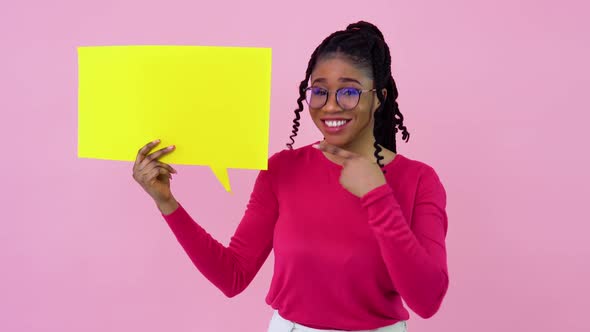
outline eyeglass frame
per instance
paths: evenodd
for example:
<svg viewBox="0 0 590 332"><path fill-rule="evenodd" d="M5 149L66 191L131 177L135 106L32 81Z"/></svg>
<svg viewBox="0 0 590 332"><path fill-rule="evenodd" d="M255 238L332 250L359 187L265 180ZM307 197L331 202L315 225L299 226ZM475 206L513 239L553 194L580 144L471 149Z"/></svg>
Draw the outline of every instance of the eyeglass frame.
<svg viewBox="0 0 590 332"><path fill-rule="evenodd" d="M340 88L335 91L336 95L336 102L338 106L345 110L351 110L357 107L360 101L360 99L362 95L362 93L367 92L377 91L377 89L376 88L365 90L352 87L343 87L341 88ZM356 90L359 94L359 96L357 102L355 106L351 108L344 108L340 103L338 99L338 92L342 90L343 89L352 89ZM327 103L329 99L331 91L327 89L319 87L308 87L303 90L304 91L304 95L307 95L307 91L315 88L318 89L322 89L326 91L327 93L325 101L323 105L316 108L321 108L325 106ZM308 103L307 98L305 98L305 100L309 107L311 107L309 101Z"/></svg>

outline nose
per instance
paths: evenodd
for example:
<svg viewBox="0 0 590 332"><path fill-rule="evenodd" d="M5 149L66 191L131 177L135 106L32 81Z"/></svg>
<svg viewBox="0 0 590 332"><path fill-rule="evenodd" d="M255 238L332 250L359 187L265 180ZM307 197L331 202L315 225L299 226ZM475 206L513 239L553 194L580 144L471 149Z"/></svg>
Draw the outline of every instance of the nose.
<svg viewBox="0 0 590 332"><path fill-rule="evenodd" d="M338 112L342 111L340 105L338 105L335 93L329 93L327 102L326 103L323 108L324 112L331 113Z"/></svg>

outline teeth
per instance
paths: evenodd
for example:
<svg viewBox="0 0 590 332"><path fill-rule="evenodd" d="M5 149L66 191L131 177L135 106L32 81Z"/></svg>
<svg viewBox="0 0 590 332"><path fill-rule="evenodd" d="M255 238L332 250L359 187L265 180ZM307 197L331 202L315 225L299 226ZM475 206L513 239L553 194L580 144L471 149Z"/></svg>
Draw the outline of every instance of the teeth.
<svg viewBox="0 0 590 332"><path fill-rule="evenodd" d="M344 120L339 120L335 121L333 120L324 121L328 127L338 127L343 125L348 121Z"/></svg>

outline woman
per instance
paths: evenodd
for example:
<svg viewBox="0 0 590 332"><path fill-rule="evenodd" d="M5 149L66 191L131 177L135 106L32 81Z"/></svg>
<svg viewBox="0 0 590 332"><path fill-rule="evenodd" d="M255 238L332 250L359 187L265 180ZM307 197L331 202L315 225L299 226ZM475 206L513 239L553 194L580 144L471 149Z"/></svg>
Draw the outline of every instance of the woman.
<svg viewBox="0 0 590 332"><path fill-rule="evenodd" d="M403 307L402 300L421 317L427 318L436 313L448 288L445 240L447 230L446 197L444 188L432 167L396 153L395 134L399 128L406 142L410 137L396 102L398 94L391 72L391 57L382 34L374 25L361 21L327 37L312 54L300 91L289 148L273 155L269 160L268 169L259 173L245 214L226 249L195 222L172 195L169 181L175 169L157 159L174 150L174 145L148 154L159 142L150 142L139 151L134 168L134 177L154 200L180 243L198 269L229 298L237 295L248 286L273 249L275 256L274 275L265 301L275 309L268 332L350 330L405 331L409 312ZM292 148L298 129L303 100L307 101L311 117L324 137L323 141L297 149Z"/></svg>

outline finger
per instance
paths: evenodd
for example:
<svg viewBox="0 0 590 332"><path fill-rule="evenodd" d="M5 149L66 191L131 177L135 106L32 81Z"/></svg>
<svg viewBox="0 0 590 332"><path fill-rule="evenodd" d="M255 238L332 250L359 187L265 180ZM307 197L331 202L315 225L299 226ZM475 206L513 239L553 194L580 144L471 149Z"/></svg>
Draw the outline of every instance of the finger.
<svg viewBox="0 0 590 332"><path fill-rule="evenodd" d="M161 149L146 156L140 164L139 167L140 170L146 168L144 167L152 161L160 158L164 155L171 152L176 148L172 145Z"/></svg>
<svg viewBox="0 0 590 332"><path fill-rule="evenodd" d="M157 167L161 167L167 170L171 173L177 173L177 171L171 166L158 160L154 160L147 164L141 171L145 173L146 173Z"/></svg>
<svg viewBox="0 0 590 332"><path fill-rule="evenodd" d="M322 151L341 157L345 159L352 159L358 157L359 157L359 155L355 153L351 152L335 146L324 142L319 143L321 144L317 144L313 146Z"/></svg>
<svg viewBox="0 0 590 332"><path fill-rule="evenodd" d="M148 143L144 146L140 148L137 154L135 164L134 166L139 166L139 165L143 160L149 152L154 147L161 142L157 139L153 141Z"/></svg>
<svg viewBox="0 0 590 332"><path fill-rule="evenodd" d="M151 172L160 168L166 170L170 174L174 173L175 174L177 173L175 169L168 165L157 161L153 161L141 170L137 170L133 172L133 177L138 183L142 184L146 184L148 180L152 176Z"/></svg>
<svg viewBox="0 0 590 332"><path fill-rule="evenodd" d="M169 171L166 169L161 167L157 167L153 169L146 173L145 179L145 183L149 183L148 184L160 175L164 175L167 177L171 176L170 175Z"/></svg>

